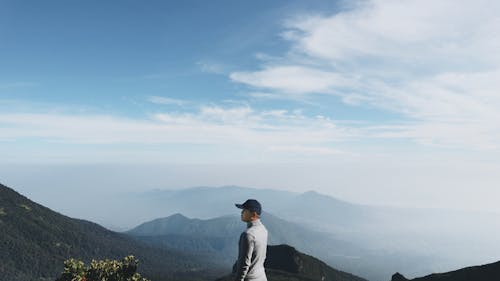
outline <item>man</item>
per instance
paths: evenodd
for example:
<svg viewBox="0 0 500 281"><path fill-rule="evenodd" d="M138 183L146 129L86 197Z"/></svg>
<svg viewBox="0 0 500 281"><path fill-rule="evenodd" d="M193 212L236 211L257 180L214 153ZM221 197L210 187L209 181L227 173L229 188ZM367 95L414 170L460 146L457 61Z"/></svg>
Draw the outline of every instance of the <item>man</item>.
<svg viewBox="0 0 500 281"><path fill-rule="evenodd" d="M267 281L264 266L264 262L266 258L267 243L268 239L268 234L267 230L260 220L260 216L262 212L261 204L256 199L249 199L242 204L235 204L238 208L242 209L241 214L241 220L247 223L247 229L240 235L238 260L235 267L236 275L235 281Z"/></svg>

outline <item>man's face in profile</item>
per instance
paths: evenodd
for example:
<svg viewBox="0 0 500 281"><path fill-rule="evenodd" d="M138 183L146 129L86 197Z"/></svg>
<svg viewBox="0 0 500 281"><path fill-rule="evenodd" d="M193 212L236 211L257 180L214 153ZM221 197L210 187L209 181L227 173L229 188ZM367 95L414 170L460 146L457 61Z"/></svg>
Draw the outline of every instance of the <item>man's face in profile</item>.
<svg viewBox="0 0 500 281"><path fill-rule="evenodd" d="M241 214L241 220L245 222L250 222L252 217L252 212L251 212L247 209L242 209Z"/></svg>

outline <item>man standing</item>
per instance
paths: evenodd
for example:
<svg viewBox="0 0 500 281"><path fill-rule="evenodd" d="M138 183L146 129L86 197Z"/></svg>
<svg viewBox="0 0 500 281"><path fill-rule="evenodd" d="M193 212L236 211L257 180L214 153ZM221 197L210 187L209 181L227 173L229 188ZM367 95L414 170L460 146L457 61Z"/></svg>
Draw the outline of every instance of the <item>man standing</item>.
<svg viewBox="0 0 500 281"><path fill-rule="evenodd" d="M236 264L236 276L235 281L267 281L267 279L264 267L264 262L266 258L267 243L268 239L268 234L267 230L260 220L260 216L262 212L261 204L256 199L249 199L242 204L235 204L238 208L242 209L241 214L241 220L247 223L247 229L240 235L238 260Z"/></svg>

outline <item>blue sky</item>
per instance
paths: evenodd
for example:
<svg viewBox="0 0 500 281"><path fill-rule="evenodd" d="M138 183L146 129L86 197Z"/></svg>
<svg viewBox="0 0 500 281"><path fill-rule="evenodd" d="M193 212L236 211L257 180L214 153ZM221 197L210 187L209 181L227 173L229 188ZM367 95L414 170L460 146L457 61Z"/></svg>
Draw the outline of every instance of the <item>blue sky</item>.
<svg viewBox="0 0 500 281"><path fill-rule="evenodd" d="M137 109L126 107L129 102L126 98L142 101L152 94L202 102L217 102L235 97L235 93L242 90L228 80L226 74L237 69L255 67L256 63L255 54L260 50L272 53L286 50L286 44L279 36L282 18L278 17L285 12L293 13L296 5L288 1L255 1L251 3L218 0L217 5L203 1L152 1L147 4L136 1L109 2L93 1L67 3L66 1L30 2L2 1L2 69L3 95L16 99L25 98L31 101L55 102L94 106L98 108L109 106L127 115L135 113Z"/></svg>
<svg viewBox="0 0 500 281"><path fill-rule="evenodd" d="M0 154L6 168L3 181L35 188L33 183L23 182L18 175L22 165L146 165L183 165L186 172L198 173L197 181L187 175L170 182L156 173L145 187L240 184L298 190L314 189L352 201L383 204L393 202L414 206L436 206L443 204L450 207L497 210L496 202L490 201L500 178L493 172L499 167L500 121L500 55L500 19L493 9L499 5L494 1L407 1L365 1L0 1ZM189 165L207 165L221 168L220 177L215 177ZM229 178L223 172L228 166L241 168ZM458 191L459 195L444 204L440 197ZM336 174L340 167L351 167L341 175ZM243 171L253 171L254 177L243 176Z"/></svg>

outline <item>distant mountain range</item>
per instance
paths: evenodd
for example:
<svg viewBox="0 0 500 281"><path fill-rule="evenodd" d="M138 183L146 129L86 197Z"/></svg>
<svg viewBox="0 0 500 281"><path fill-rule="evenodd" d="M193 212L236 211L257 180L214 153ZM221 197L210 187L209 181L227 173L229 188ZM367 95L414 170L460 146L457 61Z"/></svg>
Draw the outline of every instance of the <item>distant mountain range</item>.
<svg viewBox="0 0 500 281"><path fill-rule="evenodd" d="M266 262L265 260L266 276L269 281L354 281L366 281L366 280L351 274L334 269L323 262L311 256L303 254L292 247L288 245L278 245L274 246L268 246ZM215 281L230 281L234 280L234 275L228 275L218 279ZM235 271L235 267L233 267L233 274Z"/></svg>
<svg viewBox="0 0 500 281"><path fill-rule="evenodd" d="M112 206L103 212L126 216L129 210L149 210L151 215L164 212L168 215L142 224L126 233L113 232L89 221L75 219L62 215L32 201L0 183L0 280L18 281L25 280L52 281L63 270L63 261L71 257L86 261L105 258L120 259L131 253L140 259L139 273L155 281L212 280L230 271L230 264L235 261L238 235L246 226L239 219L234 203L257 197L264 205L263 221L270 230L270 243L288 243L306 255L281 245L284 250L275 254L270 249L269 262L270 281L293 280L301 281L324 280L361 280L350 274L342 274L327 265L375 281L387 281L393 272L402 272L408 276L420 276L433 272L443 272L477 263L464 264L467 259L476 259L479 254L485 259L498 260L498 217L494 214L487 214L371 207L355 205L313 192L300 194L277 191L239 188L205 188L137 194L133 204L130 198L118 198L125 213L120 213ZM412 279L416 281L452 281L471 280L478 281L498 279L498 263ZM441 249L456 248L460 259L437 257L435 246ZM285 256L291 256L303 264L311 264L306 271L295 270L291 260L286 261ZM191 219L179 213L187 210L187 215L204 214L200 219ZM284 266L276 264L275 256L283 255ZM393 281L407 280L402 274L393 275ZM319 256L325 263L307 255ZM90 201L89 208L99 208ZM465 230L464 221L471 228ZM264 193L271 197L258 197ZM282 194L285 201L278 200ZM376 240L385 240L377 245ZM345 218L341 214L346 209ZM439 234L434 240L428 240Z"/></svg>
<svg viewBox="0 0 500 281"><path fill-rule="evenodd" d="M286 221L268 213L263 213L262 220L269 232L269 245L286 244L292 245L300 251L319 258L338 269L356 274L370 280L388 280L393 272L418 266L425 257L417 257L410 255L405 256L396 254L360 248L351 243L337 239L331 234L312 230L301 224ZM246 226L238 216L225 216L206 220L198 219L191 219L181 214L175 214L168 217L146 222L126 232L141 241L153 246L179 250L188 253L209 258L214 256L221 266L230 266L235 260L237 256L237 239ZM431 258L425 261L430 262Z"/></svg>
<svg viewBox="0 0 500 281"><path fill-rule="evenodd" d="M133 212L124 211L123 215L116 218L115 223L127 221L129 229L144 222L178 213L194 218L207 219L230 215L239 215L233 204L251 198L259 199L265 211L283 219L305 225L316 230L329 232L344 240L354 241L375 249L380 248L395 250L402 249L418 240L419 246L415 250L421 249L425 255L435 248L434 242L446 250L456 249L455 242L447 238L440 241L432 240L437 236L451 235L455 239L462 237L464 242L476 238L485 238L491 234L491 238L500 233L500 214L426 209L416 209L370 206L349 203L330 196L311 191L300 193L279 190L248 188L233 186L223 187L198 187L176 190L160 190L123 194L115 199L121 205L115 207L121 210L124 204L135 206ZM493 249L489 245L476 245L481 248L481 254L497 254L500 250L500 245ZM477 254L468 249L452 254ZM113 209L112 205L105 207ZM462 233L458 237L455 233Z"/></svg>
<svg viewBox="0 0 500 281"><path fill-rule="evenodd" d="M63 261L71 257L87 261L105 258L120 259L130 254L134 255L140 260L139 271L142 275L157 281L164 280L204 280L220 276L225 269L216 266L208 260L201 261L199 257L173 250L154 248L139 242L123 234L110 231L92 222L66 217L32 201L0 183L0 280L17 281L36 280L40 281L53 280L63 271Z"/></svg>
<svg viewBox="0 0 500 281"><path fill-rule="evenodd" d="M119 199L134 202L138 214L155 219L181 212L184 216L208 220L237 215L239 211L234 207L234 203L243 201L249 198L257 198L263 205L263 209L274 216L290 221L311 233L323 233L323 238L316 241L335 241L335 243L317 243L317 245L327 245L318 248L312 243L307 242L317 240L309 239L300 241L300 237L311 237L305 234L298 235L298 239L289 243L298 249L318 257L341 269L375 281L387 281L394 272L399 271L412 276L417 276L432 272L444 271L469 265L488 262L497 257L500 252L500 244L494 242L500 235L500 216L496 214L454 211L365 206L350 203L312 191L300 193L267 189L258 189L229 186L216 188L201 187L178 190L156 190L148 192L132 193ZM287 233L289 228L276 227L277 232L281 228ZM183 240L177 232L176 240ZM163 239L156 237L157 242ZM475 241L473 246L469 241ZM300 228L292 227L295 231Z"/></svg>
<svg viewBox="0 0 500 281"><path fill-rule="evenodd" d="M215 255L219 256L218 260L224 265L230 265L237 258L237 246L239 235L246 228L246 224L241 221L239 216L226 216L205 220L188 218L179 213L168 217L146 222L126 232L134 237L151 245L181 250L189 253ZM269 232L269 245L286 244L292 245L302 251L329 260L340 257L350 259L355 258L354 254L359 254L361 250L347 242L335 239L331 234L314 231L296 223L285 221L264 211L262 215L262 220Z"/></svg>
<svg viewBox="0 0 500 281"><path fill-rule="evenodd" d="M423 277L412 279L411 281L487 281L500 280L500 261L494 263L478 266L469 267L458 270L453 271L444 273L433 274ZM392 281L410 281L410 279L405 278L402 274L397 273L392 276Z"/></svg>
<svg viewBox="0 0 500 281"><path fill-rule="evenodd" d="M311 191L303 193L299 193L269 189L260 189L232 186L216 187L199 187L177 190L155 190L147 192L124 194L117 199L123 202L134 202L136 209L136 217L144 217L136 224L152 219L177 213L181 213L189 217L205 219L234 214L239 214L233 204L251 198L256 198L262 203L265 211L283 218L293 217L294 220L306 221L319 227L325 227L330 230L340 231L345 230L349 231L353 224L361 226L370 220L373 208L349 203ZM335 224L329 225L333 220ZM343 212L331 212L333 210Z"/></svg>

